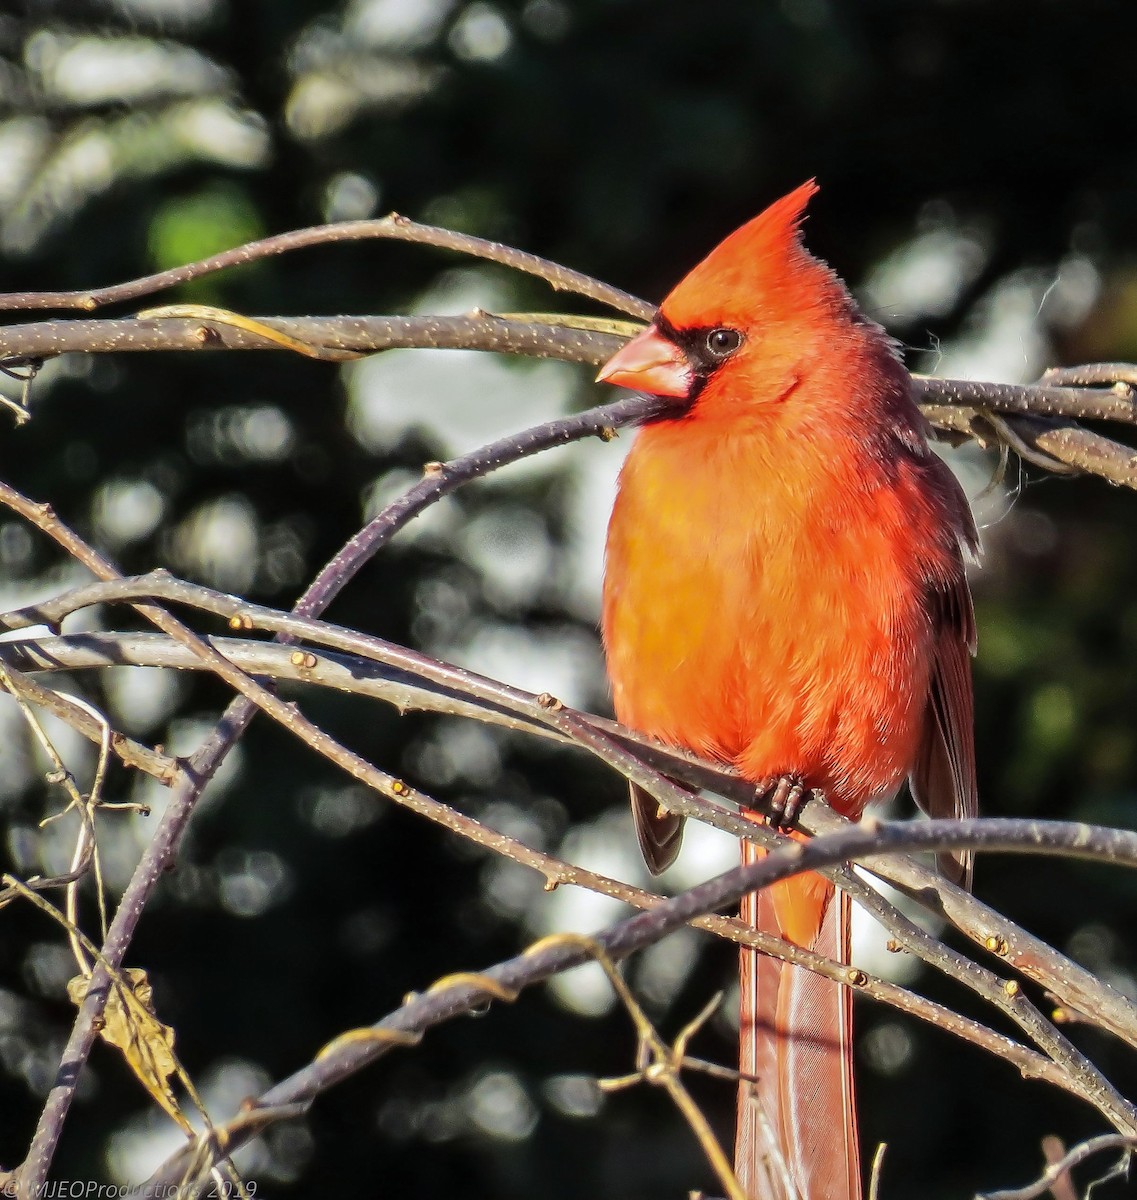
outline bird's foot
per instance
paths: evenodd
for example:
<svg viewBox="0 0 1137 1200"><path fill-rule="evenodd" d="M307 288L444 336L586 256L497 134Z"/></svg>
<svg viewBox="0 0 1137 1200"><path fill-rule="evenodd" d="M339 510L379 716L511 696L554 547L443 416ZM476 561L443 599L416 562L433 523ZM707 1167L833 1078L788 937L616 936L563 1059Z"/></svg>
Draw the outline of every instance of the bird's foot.
<svg viewBox="0 0 1137 1200"><path fill-rule="evenodd" d="M787 829L795 824L805 801L816 789L807 789L804 779L798 774L787 774L755 787L755 807L767 814L771 824L780 829Z"/></svg>

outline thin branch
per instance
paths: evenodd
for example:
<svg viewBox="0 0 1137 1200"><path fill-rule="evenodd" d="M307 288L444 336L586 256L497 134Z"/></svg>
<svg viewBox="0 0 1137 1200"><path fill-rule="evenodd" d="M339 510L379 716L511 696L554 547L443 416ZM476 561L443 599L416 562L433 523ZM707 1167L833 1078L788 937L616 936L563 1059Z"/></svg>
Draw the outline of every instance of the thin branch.
<svg viewBox="0 0 1137 1200"><path fill-rule="evenodd" d="M87 872L93 868L102 933L105 937L105 905L102 876L95 833L95 811L107 763L105 755L101 752L94 782L89 794L84 796L71 772L17 680L17 674L9 671L0 662L0 686L12 696L37 741L54 766L47 776L48 783L62 786L70 798L66 808L42 820L41 826L75 808L79 818L79 828L69 870L73 877L66 886L66 926L73 954L79 970L85 974L90 972L78 933L78 887ZM100 743L109 743L109 726L106 736L100 738Z"/></svg>
<svg viewBox="0 0 1137 1200"><path fill-rule="evenodd" d="M1106 362L1060 367L1050 367L1043 372L1041 383L1065 386L1091 386L1112 385L1119 394L1135 395L1134 389L1137 385L1137 368L1134 364L1121 362Z"/></svg>
<svg viewBox="0 0 1137 1200"><path fill-rule="evenodd" d="M90 712L73 698L43 687L12 665L23 649L21 643L0 643L0 660L27 699L38 707L45 709L96 744L101 744L104 729ZM110 748L125 765L135 767L168 786L177 774L177 764L174 758L144 745L116 731L110 730ZM25 643L30 652L23 657L29 670L52 669L49 651L46 659L37 653L36 640Z"/></svg>
<svg viewBox="0 0 1137 1200"><path fill-rule="evenodd" d="M227 656L237 656L249 673L296 679L381 698L401 710L417 708L472 717L577 745L581 740L535 695L356 630L247 602L241 598L182 580L161 569L140 576L82 585L56 597L0 615L0 626L13 631L45 625L55 630L72 614L91 605L152 600L190 607L222 617L233 630L270 632L313 647L329 647L350 656L309 654L286 663L265 643L238 639L214 640ZM143 665L198 669L203 666L197 656L151 634L82 633L57 639L38 637L0 643L0 654L30 670L77 669L83 666ZM642 760L698 787L709 787L743 805L752 801L752 787L720 764L709 763L605 719L560 709L632 747ZM368 663L391 669L377 674ZM385 521L377 533L389 531Z"/></svg>
<svg viewBox="0 0 1137 1200"><path fill-rule="evenodd" d="M870 1171L870 1177L868 1191L868 1200L880 1200L880 1188L884 1159L888 1143L880 1142L873 1156Z"/></svg>
<svg viewBox="0 0 1137 1200"><path fill-rule="evenodd" d="M1078 1092L1123 1132L1137 1132L1137 1107L1133 1106L1073 1044L1027 1000L1018 984L1008 982L927 934L845 867L825 871L832 881L871 913L902 945L942 972L961 983L1013 1019L1070 1078ZM688 803L684 790L659 773L636 763L629 752L573 715L559 712L559 703L547 696L544 703L557 721L611 765L636 782L671 811ZM738 835L753 840L753 833L745 829ZM754 824L743 819L744 828Z"/></svg>
<svg viewBox="0 0 1137 1200"><path fill-rule="evenodd" d="M169 1076L174 1075L182 1085L209 1133L212 1127L209 1115L194 1084L174 1050L172 1032L158 1020L150 999L150 986L144 971L115 969L102 962L113 988L118 1012L101 1030L106 1041L120 1051L139 1081L185 1134L192 1134L192 1127L182 1112L169 1086ZM89 987L92 971L86 956L98 963L101 957L98 946L80 930L71 914L60 910L10 875L1 878L7 890L14 891L65 929L74 947L81 971L80 979L71 981Z"/></svg>
<svg viewBox="0 0 1137 1200"><path fill-rule="evenodd" d="M682 777L690 763L670 750L643 745L646 739L602 720L542 706L538 699L395 648L394 661L404 671L428 664L428 674L451 689L441 694L416 688L402 672L393 679L375 676L364 661L227 639L213 642L229 660L248 673L338 687L360 694L375 695L401 708L428 707L540 733L556 735L598 752L615 768L650 787L656 778L644 773L644 765ZM1106 1016L1102 1024L1122 1025L1112 1009L1131 1021L1133 1008L1125 998L1063 956L962 892L958 901L976 911L963 926L975 941L1065 997ZM348 631L336 638L335 628L294 617L284 617L158 573L140 579L107 585L92 585L5 619L10 626L58 619L82 603L100 603L144 594L171 602L199 602L224 615L239 614L243 623L265 628L279 627L327 642L345 641L367 651L386 643ZM73 639L49 639L42 644L7 643L4 654L35 654L28 665L91 667L115 663L203 669L196 655L152 635L82 634ZM974 968L964 960L954 961L941 943L929 941L917 927L898 928L891 906L882 910L880 896L856 880L840 882L855 892L902 942L942 969L952 967L957 977ZM512 844L493 838L489 847L541 872L548 881L594 886L579 875L570 878L551 861L516 852ZM691 796L692 815L738 835L758 836L752 824ZM974 967L986 980L985 996L1003 1005L1009 1004L1001 991L1002 981ZM700 782L727 792L723 784L740 783L720 771L720 778L697 777ZM510 708L530 719L542 715L552 726L546 731L501 709ZM940 890L935 907L941 914L952 906L944 903L945 882L930 876ZM490 703L490 708L455 698L464 689ZM613 896L610 880L597 889ZM764 831L772 845L777 839L773 831ZM818 805L810 805L816 826ZM474 826L475 840L481 840L481 828ZM620 898L639 903L624 893Z"/></svg>
<svg viewBox="0 0 1137 1200"><path fill-rule="evenodd" d="M1043 1174L1034 1182L1021 1188L981 1193L974 1200L1035 1200L1050 1190L1061 1177L1094 1155L1113 1150L1124 1150L1126 1160L1131 1157L1132 1152L1137 1146L1137 1137L1112 1134L1089 1139L1073 1149L1058 1161L1049 1165Z"/></svg>
<svg viewBox="0 0 1137 1200"><path fill-rule="evenodd" d="M415 222L394 212L380 219L337 223L296 230L251 242L196 262L112 286L84 291L0 293L0 311L19 311L41 309L80 309L88 312L108 304L131 301L222 270L304 248L360 240L389 239L437 247L487 260L545 280L556 290L578 294L644 320L650 320L654 307L627 293L564 266L496 242Z"/></svg>
<svg viewBox="0 0 1137 1200"><path fill-rule="evenodd" d="M238 318L161 316L104 321L55 320L0 328L0 364L39 363L45 357L73 351L88 353L184 349L277 350L300 347L311 356L336 361L395 347L466 348L558 359L592 365L604 361L624 340L615 334L543 321L520 321L477 312L463 317ZM913 390L931 424L941 430L986 441L998 440L1047 470L1090 472L1117 484L1137 489L1137 455L1131 447L1079 427L1069 417L1137 423L1137 406L1127 383L1104 389L982 383L913 376ZM1109 363L1110 374L1116 374L1119 366ZM1029 413L1049 419L1028 419Z"/></svg>
<svg viewBox="0 0 1137 1200"><path fill-rule="evenodd" d="M977 944L1019 972L1055 993L1065 1005L1095 1016L1101 1028L1107 1029L1130 1045L1137 1047L1137 1006L1129 998L965 890L940 877L935 870L908 858L863 862L864 867L950 923ZM848 821L831 810L810 800L799 823L815 835L834 833L848 826Z"/></svg>
<svg viewBox="0 0 1137 1200"><path fill-rule="evenodd" d="M165 812L125 891L103 947L101 958L65 1049L61 1067L40 1116L29 1152L19 1172L21 1193L32 1197L46 1177L74 1093L79 1071L93 1045L95 1025L107 1002L109 981L104 964L119 968L143 909L167 863L171 860L201 791L259 708L383 793L449 822L454 813L347 751L302 718L294 706L280 704L275 695L246 676L164 610L141 603L135 609L165 633L190 647L242 696L233 701L174 782ZM630 397L616 403L530 429L459 459L399 499L359 534L323 569L298 603L297 611L317 616L386 538L428 503L472 477L552 446L590 435L607 437L614 426L663 412L659 398ZM0 482L0 502L20 514L103 580L121 577L117 569L57 518L48 505L36 504Z"/></svg>
<svg viewBox="0 0 1137 1200"><path fill-rule="evenodd" d="M293 609L300 615L316 615L327 606L342 587L383 544L419 512L469 481L533 454L589 436L611 441L619 427L650 420L668 411L676 402L665 397L628 395L621 399L580 413L533 426L450 461L431 464L423 479L396 498L330 560Z"/></svg>
<svg viewBox="0 0 1137 1200"><path fill-rule="evenodd" d="M1118 377L1119 364L1098 364L1093 367L1075 368L1072 375L1046 373L1038 384L1021 385L950 379L914 374L912 378L914 392L922 404L986 410L1010 416L1063 417L1081 420L1092 419L1137 424L1137 402L1132 388L1125 384L1122 388L1078 385L1090 384L1095 370L1102 367L1109 374L1099 382L1112 385Z"/></svg>
<svg viewBox="0 0 1137 1200"><path fill-rule="evenodd" d="M546 358L597 365L612 355L625 340L613 334L549 323L514 320L481 312L460 316L413 316L257 317L255 322L307 346L324 348L330 358L350 359L369 353L398 348L471 349ZM280 342L233 324L200 317L134 317L113 319L56 319L0 327L0 362L39 360L67 353L118 353L172 351L281 351Z"/></svg>
<svg viewBox="0 0 1137 1200"><path fill-rule="evenodd" d="M1066 1155L1066 1148L1061 1138L1053 1134L1042 1136L1040 1145L1045 1163L1049 1165L1056 1163ZM1052 1200L1078 1200L1072 1177L1068 1172L1053 1181L1050 1189Z"/></svg>
<svg viewBox="0 0 1137 1200"><path fill-rule="evenodd" d="M286 632L307 642L339 647L396 669L394 677L378 675L359 660L308 652L285 658L264 644L226 641L215 643L247 672L331 686L378 697L402 709L420 707L488 720L506 727L559 737L592 750L623 774L650 788L659 781L650 768L700 787L708 787L745 805L752 800L752 788L723 767L702 763L609 722L561 708L520 691L354 631L286 615L155 572L137 579L82 587L50 601L0 617L9 628L58 623L84 605L145 597L199 607L227 618L233 626ZM1058 994L1067 1005L1092 1012L1102 1024L1133 1043L1137 1014L1128 999L1013 923L919 864L889 862L881 875L919 900L953 922L978 943ZM116 662L185 667L201 667L195 658L147 635L88 635L36 643L9 643L8 654L28 653L30 666L93 666ZM669 793L668 798L688 815L735 834L777 843L776 833L755 827L697 797ZM816 833L842 820L813 801L805 808L802 825ZM431 686L416 686L416 678Z"/></svg>
<svg viewBox="0 0 1137 1200"><path fill-rule="evenodd" d="M562 872L552 873L553 864L542 855L426 797L377 770L296 716L292 724L293 732L345 770L396 801L484 847L542 872L549 883L566 882ZM855 878L835 878L837 883L856 894L906 945L936 965L963 979L989 1000L1011 1012L998 979L964 960L897 918L872 890ZM659 792L660 798L666 800L675 786L644 766L590 724L550 703L547 697L536 700L537 708L568 736L575 734L579 742L631 777ZM229 643L224 643L225 658L248 673L265 674L264 659L271 648L253 646L254 655L260 651L260 661L249 661ZM717 822L739 836L759 836L759 831L749 822L731 814L716 812ZM311 676L321 669L321 657L300 651L288 655L288 665ZM698 812L706 811L708 802L683 794L684 801ZM764 839L776 843L781 839L773 830L761 830ZM1090 1078L1089 1064L1079 1064L1083 1076ZM85 634L81 641L89 647L95 638ZM194 657L189 660L189 665L206 666ZM284 651L278 650L274 656L282 664ZM1098 1093L1107 1096L1107 1089L1099 1082ZM167 597L176 593L169 587L163 589ZM357 688L359 672L343 671L356 677ZM57 660L60 656L57 650L48 657ZM42 611L27 619L43 618ZM604 881L607 891L612 881Z"/></svg>
<svg viewBox="0 0 1137 1200"><path fill-rule="evenodd" d="M967 849L1064 855L1137 867L1137 834L1070 823L991 819L913 823L869 823L802 844L793 842L759 861L736 868L661 903L652 910L619 922L588 940L616 961L652 944L697 917L737 903L741 896L803 871L814 870L851 859L901 851ZM308 1105L322 1092L352 1076L396 1046L416 1043L429 1028L479 1010L494 999L512 998L525 989L595 958L581 939L554 938L543 941L519 955L475 975L465 974L409 998L399 1009L368 1028L337 1039L309 1065L267 1091L254 1102L256 1107ZM192 1144L170 1157L148 1182L155 1185L181 1182L198 1145ZM863 973L850 966L844 982L857 989Z"/></svg>
<svg viewBox="0 0 1137 1200"><path fill-rule="evenodd" d="M1137 1108L1105 1076L1029 999L1017 981L1003 978L991 970L969 959L919 927L877 892L847 870L838 883L875 917L899 943L944 974L960 983L1010 1018L1064 1073L1069 1089L1092 1105L1123 1133L1137 1134Z"/></svg>
<svg viewBox="0 0 1137 1200"><path fill-rule="evenodd" d="M53 637L41 646L11 642L0 645L0 653L28 656L28 646L56 668L64 666L79 669L123 663L148 666L204 669L204 664L187 650L156 635L82 634L73 639ZM335 660L275 645L226 639L213 642L225 657L250 675L338 686L359 694L370 694L363 663L350 661L328 667ZM862 993L926 1020L1013 1061L1024 1074L1067 1087L1063 1074L1050 1069L1046 1060L1014 1042L905 990L866 975ZM481 827L474 827L474 842L540 872L549 887L571 883L644 909L659 901L656 896L526 847L520 852L516 844L492 831L484 838ZM702 918L697 924L721 936L841 981L845 968L725 917ZM879 895L855 879L841 881L881 918ZM394 692L384 687L382 698L401 707L415 707L406 684L395 683ZM439 709L486 718L485 710L443 702ZM922 938L940 950L944 949L913 925L906 941ZM1002 981L998 979L984 995L998 1002L1002 997ZM916 951L924 958L935 959L927 947ZM616 733L620 727L604 721ZM547 732L525 726L529 732ZM453 830L466 835L464 826Z"/></svg>
<svg viewBox="0 0 1137 1200"><path fill-rule="evenodd" d="M396 348L471 349L547 357L599 366L627 339L616 334L574 327L552 313L540 321L518 319L478 311L462 316L354 316L300 317L258 316L250 320L307 346L322 347L344 358ZM31 361L70 352L101 353L186 350L281 350L281 344L246 327L202 317L140 316L110 319L55 319L0 327L0 361ZM1020 385L912 375L912 387L917 400L933 413L942 407L984 410L1009 416L1088 419L1137 424L1137 399L1128 383L1114 384L1125 364L1094 364L1074 370L1074 379L1064 384L1049 371L1040 384ZM1100 373L1111 386L1079 386ZM653 309L637 315L650 321Z"/></svg>
<svg viewBox="0 0 1137 1200"><path fill-rule="evenodd" d="M610 958L592 939L578 934L554 934L539 944L581 945L601 967L636 1027L639 1041L636 1073L619 1079L598 1081L601 1090L610 1092L641 1082L663 1087L687 1122L724 1189L728 1200L748 1200L726 1156L707 1121L682 1082L681 1076L687 1044L721 1004L721 994L715 996L692 1021L681 1030L672 1046L664 1042ZM447 981L441 980L434 987L443 986Z"/></svg>
<svg viewBox="0 0 1137 1200"><path fill-rule="evenodd" d="M1091 431L1072 424L1048 427L1039 422L1020 422L1021 434L1042 452L1076 469L1102 477L1112 483L1137 489L1137 452L1131 447L1111 440Z"/></svg>
<svg viewBox="0 0 1137 1200"><path fill-rule="evenodd" d="M567 871L557 870L552 861L526 848L521 848L491 831L487 832L478 827L468 827L461 825L456 829L500 852L508 853L514 860L542 871L549 882L574 882L593 887L610 895L614 894L638 904L643 904L644 897L640 895L629 895L627 891L614 885L614 881L599 879L584 879L582 874L571 868ZM962 962L955 974L973 985L976 974L980 975L987 986L981 989L982 994L1010 1012L1031 1032L1037 1037L1040 1018L1035 1017L1034 1022L1024 1021L1021 1001L1012 1004L1002 989L1002 982L974 965ZM1079 1059L1075 1065L1082 1080L1082 1086L1075 1089L1081 1095L1090 1094L1114 1120L1118 1120L1118 1099L1102 1081L1096 1078L1089 1066ZM926 949L919 951L926 957L932 957L940 966L939 958L948 953L946 949L936 944L936 955L930 956ZM827 963L828 970L824 973L841 977L841 969ZM1022 1063L1033 1073L1037 1073L1037 1064ZM259 647L263 650L276 650L279 658L284 652L274 647ZM915 930L915 937L927 940L921 931ZM1067 1054L1065 1066L1071 1070L1071 1058ZM880 900L870 890L868 898ZM234 656L230 651L225 656L231 660ZM896 996L882 997L891 1000ZM802 963L814 967L814 963Z"/></svg>

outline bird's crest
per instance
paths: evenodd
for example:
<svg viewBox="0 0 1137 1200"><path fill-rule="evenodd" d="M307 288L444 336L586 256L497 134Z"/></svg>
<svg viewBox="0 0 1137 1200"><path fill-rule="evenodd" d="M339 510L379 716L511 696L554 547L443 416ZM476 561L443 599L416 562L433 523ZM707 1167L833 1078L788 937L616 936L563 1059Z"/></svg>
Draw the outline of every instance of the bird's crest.
<svg viewBox="0 0 1137 1200"><path fill-rule="evenodd" d="M819 189L815 180L811 179L778 200L727 237L676 286L660 306L664 315L679 328L705 323L709 307L714 309L716 319L729 317L736 303L751 314L762 293L769 294L779 290L781 285L800 280L800 268L813 261L801 246L800 227L808 201Z"/></svg>

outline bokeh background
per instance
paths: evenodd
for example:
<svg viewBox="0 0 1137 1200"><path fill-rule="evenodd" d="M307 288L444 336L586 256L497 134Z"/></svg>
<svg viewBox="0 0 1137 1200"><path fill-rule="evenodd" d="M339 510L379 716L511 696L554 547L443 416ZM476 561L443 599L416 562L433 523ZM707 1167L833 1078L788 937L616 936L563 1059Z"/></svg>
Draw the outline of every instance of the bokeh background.
<svg viewBox="0 0 1137 1200"><path fill-rule="evenodd" d="M988 379L1029 380L1046 364L1137 357L1137 100L1130 81L1137 14L1126 0L717 0L27 0L0 9L0 287L87 288L173 265L267 232L390 211L506 240L655 299L724 233L809 175L821 180L807 238L905 345L913 368ZM50 362L32 388L34 421L0 436L2 476L57 510L132 572L156 566L283 606L362 520L433 460L600 397L583 369L459 353L406 351L339 369L279 355L110 357ZM372 1021L444 972L496 962L545 931L596 928L617 911L584 895L544 894L531 874L479 854L362 792L264 722L255 723L202 805L178 864L145 916L129 961L151 971L159 1013L177 1028L181 1056L220 1118L252 1091L300 1066L337 1031ZM673 1197L714 1183L693 1141L663 1097L643 1090L600 1099L588 1079L630 1069L633 1034L596 975L585 971L391 1057L249 1151L243 1161L261 1196ZM1137 794L1137 497L1093 480L1057 480L1013 463L994 485L995 459L975 449L949 450L984 524L986 568L974 578L982 646L975 674L984 811L1130 823ZM551 454L468 489L421 519L350 587L331 617L599 711L608 710L595 626L604 520L625 440ZM887 1139L884 1197L955 1197L1032 1178L1045 1133L1074 1141L1103 1129L1093 1112L934 1031L863 1006L859 1040L866 1146ZM304 695L305 710L371 759L499 827L613 873L638 873L620 781L585 759L453 721L408 716L331 695ZM415 247L380 244L310 251L205 281L175 297L267 314L548 309L566 303L526 279ZM13 906L0 913L0 1165L21 1158L72 1018L63 987L74 970L57 927ZM1137 889L1132 876L1038 860L981 861L979 893L1121 987L1133 992ZM59 1178L139 1181L178 1140L121 1063L97 1049L56 1162ZM26 874L63 865L75 831L37 823L60 805L17 714L0 707L0 866ZM188 751L227 698L211 682L122 669L75 682L134 735ZM632 963L629 975L662 1029L672 1033L733 976L730 951L685 933ZM75 573L13 517L0 517L0 591L7 606L59 591ZM155 819L108 815L102 851L111 888L121 888ZM696 832L669 886L690 884L731 860L731 846ZM1071 1032L1130 1095L1137 1094L1132 1054L1090 1029ZM948 1003L976 1007L947 984L880 955L866 934L864 953ZM734 1089L696 1081L697 1097L729 1139ZM731 1061L730 1004L695 1044L704 1057ZM108 797L162 804L161 792L118 770ZM60 730L59 739L80 778L91 754Z"/></svg>

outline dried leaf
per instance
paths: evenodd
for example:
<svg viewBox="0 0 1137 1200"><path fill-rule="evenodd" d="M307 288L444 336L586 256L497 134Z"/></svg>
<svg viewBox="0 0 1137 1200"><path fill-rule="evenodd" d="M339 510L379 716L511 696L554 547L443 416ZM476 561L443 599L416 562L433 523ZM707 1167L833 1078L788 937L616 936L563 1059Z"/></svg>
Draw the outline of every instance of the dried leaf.
<svg viewBox="0 0 1137 1200"><path fill-rule="evenodd" d="M128 1064L150 1094L183 1130L190 1132L191 1128L181 1112L169 1082L170 1077L178 1073L178 1065L173 1051L175 1036L173 1029L159 1021L153 1010L152 988L143 969L127 968L112 983L103 1017L102 1038L122 1052ZM76 1006L81 1005L87 994L90 978L78 975L68 983L68 995Z"/></svg>

